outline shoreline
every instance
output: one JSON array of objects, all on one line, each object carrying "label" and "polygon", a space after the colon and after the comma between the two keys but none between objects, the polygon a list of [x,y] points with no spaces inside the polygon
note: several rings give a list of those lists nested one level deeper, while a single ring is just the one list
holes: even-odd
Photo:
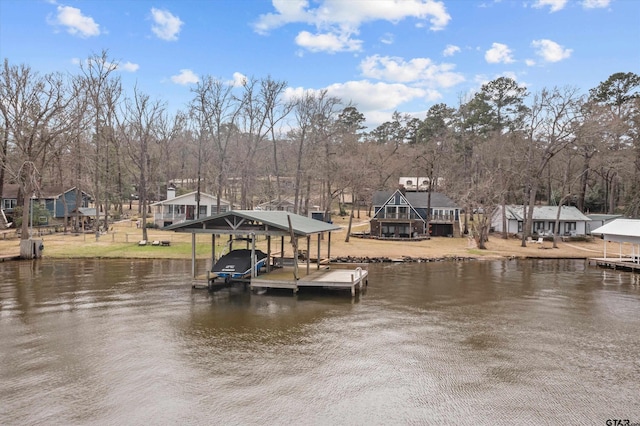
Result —
[{"label": "shoreline", "polygon": [[[424,240],[402,241],[357,238],[353,236],[345,243],[348,219],[339,219],[335,223],[343,228],[331,234],[331,248],[327,247],[327,240],[321,240],[321,257],[337,263],[403,263],[513,259],[584,259],[604,257],[605,245],[603,240],[591,238],[581,241],[557,241],[557,248],[552,248],[552,242],[529,243],[523,248],[520,239],[511,237],[504,240],[501,235],[491,234],[484,250],[478,249],[473,241],[466,237],[451,238],[447,237],[434,237]],[[44,259],[79,259],[84,258],[105,259],[109,258],[128,259],[192,259],[191,235],[148,228],[148,241],[170,241],[170,247],[148,245],[139,247],[138,243],[142,238],[142,230],[135,228],[135,222],[123,221],[114,225],[109,232],[96,237],[92,234],[51,233],[36,237],[43,240],[44,250],[42,254]],[[0,258],[12,258],[19,255],[20,239],[0,237]],[[196,260],[211,259],[211,238],[196,236]],[[280,252],[284,247],[285,255],[290,257],[294,252],[287,238],[282,248],[278,241],[272,245],[272,253]],[[630,248],[621,247],[616,243],[608,242],[606,248],[607,253],[614,254],[630,252]],[[218,241],[216,255],[226,248],[226,242]],[[266,241],[260,240],[256,246],[266,252]],[[314,237],[310,247],[312,257],[315,251],[316,242]],[[356,233],[367,224],[358,224],[359,229],[351,230]]]}]

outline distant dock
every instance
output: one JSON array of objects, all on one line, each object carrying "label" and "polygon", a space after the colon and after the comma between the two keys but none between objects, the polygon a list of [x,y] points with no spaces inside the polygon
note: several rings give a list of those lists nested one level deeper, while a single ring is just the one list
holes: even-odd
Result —
[{"label": "distant dock", "polygon": [[618,270],[631,271],[636,273],[640,272],[640,263],[635,259],[631,257],[617,257],[615,258],[589,258],[588,260],[590,265],[595,265],[599,267]]}]

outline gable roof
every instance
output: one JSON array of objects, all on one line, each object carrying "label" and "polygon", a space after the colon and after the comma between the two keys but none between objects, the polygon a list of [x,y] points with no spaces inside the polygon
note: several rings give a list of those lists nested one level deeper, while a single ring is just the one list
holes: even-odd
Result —
[{"label": "gable roof", "polygon": [[623,240],[633,242],[640,242],[640,219],[633,219],[619,218],[597,228],[590,233],[603,235],[606,239],[612,237],[621,237]]},{"label": "gable roof", "polygon": [[[76,187],[74,186],[66,190],[65,190],[60,186],[45,186],[40,189],[36,194],[37,199],[56,199],[71,191],[75,191]],[[3,199],[16,199],[20,188],[20,184],[5,184],[3,187]],[[84,191],[80,192],[87,197],[91,197],[91,195]]]},{"label": "gable roof", "polygon": [[[558,210],[558,206],[534,206],[533,215],[533,221],[555,221],[557,216]],[[590,219],[579,211],[575,206],[562,206],[560,214],[560,221],[590,221]],[[512,220],[523,221],[524,215],[524,205],[510,205],[506,207],[506,216],[508,220]],[[501,217],[502,209],[497,209],[495,214]]]},{"label": "gable roof", "polygon": [[[400,192],[405,199],[415,208],[427,208],[428,204],[428,192],[423,192],[407,191],[403,194],[399,189],[394,191],[376,191],[373,195],[373,207],[385,205],[396,192]],[[431,208],[459,208],[455,202],[442,193],[432,192],[431,195]]]},{"label": "gable roof", "polygon": [[286,208],[287,207],[291,207],[295,205],[294,202],[289,199],[285,198],[284,198],[279,201],[276,199],[261,203],[257,206],[255,210],[260,210],[266,207],[266,208],[270,208],[275,207],[275,208],[282,207]]},{"label": "gable roof", "polygon": [[80,216],[87,216],[92,217],[96,216],[96,208],[89,208],[79,207],[81,208],[73,209],[70,213],[70,215],[74,215],[77,211],[78,212]]},{"label": "gable roof", "polygon": [[291,221],[291,225],[295,235],[302,236],[340,230],[339,226],[303,216],[282,211],[233,210],[224,213],[200,219],[173,224],[163,228],[165,230],[172,230],[177,232],[244,235],[252,233],[260,234],[289,235],[289,217]]},{"label": "gable roof", "polygon": [[615,219],[624,217],[622,216],[624,215],[617,214],[587,214],[586,216],[592,221],[609,221]]},{"label": "gable roof", "polygon": [[[191,197],[198,192],[197,191],[193,191],[188,193],[177,196],[173,198],[161,201],[151,204],[151,206],[172,205],[181,205]],[[200,191],[200,200],[209,200],[212,202],[216,202],[217,198],[214,196]],[[220,199],[221,205],[229,205],[231,204],[228,200]],[[204,205],[209,203],[200,203]]]}]

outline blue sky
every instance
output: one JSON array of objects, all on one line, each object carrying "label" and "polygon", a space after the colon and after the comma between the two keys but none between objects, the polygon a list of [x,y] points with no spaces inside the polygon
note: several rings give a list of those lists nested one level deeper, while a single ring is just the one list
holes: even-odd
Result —
[{"label": "blue sky", "polygon": [[192,96],[190,90],[205,74],[230,82],[246,76],[287,81],[289,97],[306,90],[328,89],[329,93],[353,104],[365,114],[369,127],[389,120],[394,110],[421,118],[433,104],[442,102],[454,107],[488,81],[501,76],[511,77],[534,93],[544,88],[575,86],[585,93],[615,72],[640,72],[640,1],[636,0],[305,0],[131,0],[0,0],[0,56],[13,64],[26,63],[41,74],[54,71],[78,73],[78,62],[105,49],[118,65],[126,93],[132,93],[134,85],[151,96],[166,100],[170,110],[184,109]]}]

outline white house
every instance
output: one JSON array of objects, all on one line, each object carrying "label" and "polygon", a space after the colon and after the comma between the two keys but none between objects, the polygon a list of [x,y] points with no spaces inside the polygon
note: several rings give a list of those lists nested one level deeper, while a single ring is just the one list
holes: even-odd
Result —
[{"label": "white house", "polygon": [[167,192],[167,200],[158,202],[151,205],[154,210],[154,222],[157,226],[162,227],[182,222],[188,220],[193,220],[199,217],[202,218],[220,213],[226,212],[232,209],[231,203],[225,200],[221,199],[220,206],[220,211],[217,210],[217,198],[211,195],[201,192],[200,195],[199,215],[196,214],[196,208],[197,204],[196,200],[197,190],[180,196],[175,196],[175,189],[169,188]]},{"label": "white house", "polygon": [[[570,236],[582,236],[587,234],[587,224],[591,220],[579,211],[576,207],[570,206],[561,206],[558,234]],[[552,235],[556,233],[555,226],[558,210],[558,206],[534,206],[533,215],[533,233],[541,236]],[[506,209],[507,232],[510,234],[517,234],[522,232],[524,217],[524,206],[520,205],[508,205]],[[491,227],[496,232],[503,232],[503,210],[499,206],[494,212],[491,219]]]},{"label": "white house", "polygon": [[595,229],[590,233],[597,235],[602,235],[603,240],[605,241],[604,250],[604,256],[607,257],[606,247],[607,247],[606,241],[618,242],[620,244],[619,257],[622,258],[622,244],[625,243],[631,244],[631,258],[634,263],[640,263],[640,219],[631,219],[619,218]]}]

